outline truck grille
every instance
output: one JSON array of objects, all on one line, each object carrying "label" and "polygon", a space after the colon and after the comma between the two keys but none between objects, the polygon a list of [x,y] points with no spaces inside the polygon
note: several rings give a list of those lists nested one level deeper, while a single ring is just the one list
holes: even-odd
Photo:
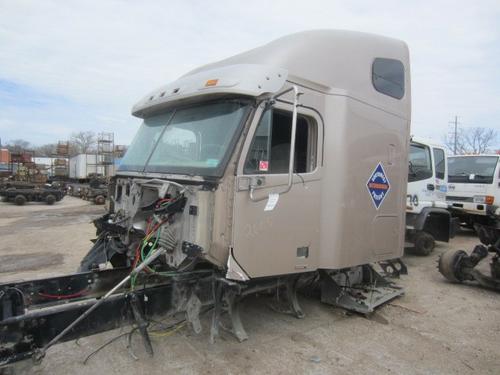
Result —
[{"label": "truck grille", "polygon": [[449,201],[458,201],[469,202],[473,202],[473,197],[469,197],[455,196],[446,196],[446,200]]}]

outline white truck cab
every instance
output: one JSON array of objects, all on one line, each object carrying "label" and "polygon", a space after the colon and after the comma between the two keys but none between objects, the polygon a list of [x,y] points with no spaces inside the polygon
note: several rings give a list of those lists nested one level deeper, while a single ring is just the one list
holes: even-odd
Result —
[{"label": "white truck cab", "polygon": [[435,245],[435,240],[449,242],[451,230],[451,216],[447,209],[446,197],[447,185],[447,165],[444,147],[434,141],[418,137],[412,137],[410,141],[409,162],[406,213],[406,241],[413,245],[418,254],[427,255],[431,253]]},{"label": "white truck cab", "polygon": [[500,172],[499,155],[462,155],[449,157],[448,158],[449,169],[448,174],[448,191],[446,199],[454,216],[458,217],[461,223],[471,227],[476,223],[485,224],[496,213],[500,213],[499,205],[500,201]]}]

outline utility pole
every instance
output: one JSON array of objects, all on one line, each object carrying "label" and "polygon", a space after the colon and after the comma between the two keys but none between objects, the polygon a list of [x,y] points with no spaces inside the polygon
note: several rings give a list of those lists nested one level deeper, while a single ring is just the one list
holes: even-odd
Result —
[{"label": "utility pole", "polygon": [[458,137],[458,124],[459,124],[457,115],[455,115],[454,121],[450,121],[449,124],[453,124],[454,125],[453,138],[453,154],[456,155],[457,155]]}]

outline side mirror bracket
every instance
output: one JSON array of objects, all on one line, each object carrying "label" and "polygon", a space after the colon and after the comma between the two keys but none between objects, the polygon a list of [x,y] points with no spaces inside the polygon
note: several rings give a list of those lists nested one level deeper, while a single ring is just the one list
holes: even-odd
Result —
[{"label": "side mirror bracket", "polygon": [[[293,91],[294,95],[293,100],[292,125],[291,133],[290,146],[289,164],[288,173],[288,179],[287,186],[283,190],[273,193],[278,194],[284,194],[290,191],[292,187],[293,183],[294,165],[295,147],[297,124],[298,111],[297,109],[299,105],[299,98],[301,94],[297,86],[293,84],[293,86],[275,95],[268,100],[268,105],[272,105],[275,103],[276,99],[289,92]],[[250,183],[250,199],[255,202],[261,201],[267,199],[267,196],[256,198],[254,193],[260,186],[256,183]]]}]

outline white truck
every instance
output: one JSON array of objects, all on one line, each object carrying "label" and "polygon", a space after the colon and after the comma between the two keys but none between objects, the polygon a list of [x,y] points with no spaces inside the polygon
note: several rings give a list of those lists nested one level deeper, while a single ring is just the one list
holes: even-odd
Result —
[{"label": "white truck", "polygon": [[435,247],[435,240],[448,242],[452,233],[451,216],[447,208],[446,198],[447,184],[447,167],[445,151],[443,146],[438,144],[433,141],[418,137],[412,137],[410,143],[406,215],[406,246],[414,246],[416,252],[421,255],[429,255]]},{"label": "white truck", "polygon": [[496,211],[499,211],[500,193],[500,166],[498,160],[500,155],[462,155],[448,158],[449,171],[448,172],[448,192],[446,198],[448,204],[454,216],[458,218],[462,224],[469,227],[473,227],[475,223],[486,224],[492,218]]}]

